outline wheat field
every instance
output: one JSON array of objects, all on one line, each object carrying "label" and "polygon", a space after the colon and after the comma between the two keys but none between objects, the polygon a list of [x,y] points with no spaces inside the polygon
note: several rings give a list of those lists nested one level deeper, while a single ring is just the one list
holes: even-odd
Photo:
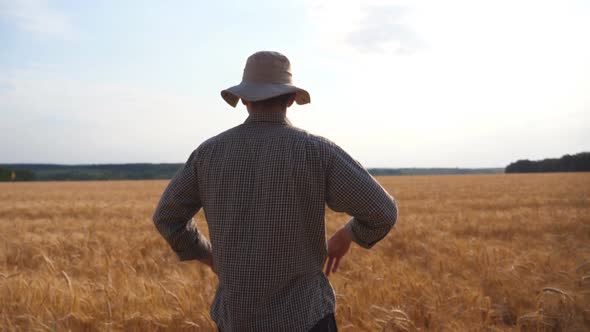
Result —
[{"label": "wheat field", "polygon": [[[389,235],[371,251],[354,245],[337,272],[329,277],[337,295],[337,320],[340,331],[590,331],[590,173],[573,174],[494,175],[383,177],[377,179],[398,201],[400,212],[398,223]],[[153,226],[151,215],[167,181],[115,181],[111,182],[41,182],[0,184],[0,331],[143,331],[166,330],[216,331],[216,326],[209,318],[209,308],[216,286],[216,277],[209,269],[195,262],[179,262]],[[327,232],[331,234],[348,220],[348,216],[328,211]],[[201,212],[196,219],[201,230],[207,235],[206,223]]]}]

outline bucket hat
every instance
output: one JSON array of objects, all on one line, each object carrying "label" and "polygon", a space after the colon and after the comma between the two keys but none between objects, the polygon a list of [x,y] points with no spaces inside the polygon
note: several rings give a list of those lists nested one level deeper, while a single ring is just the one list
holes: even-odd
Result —
[{"label": "bucket hat", "polygon": [[272,98],[283,94],[296,93],[295,102],[300,105],[310,103],[310,96],[307,91],[294,85],[292,81],[292,74],[290,62],[287,57],[280,53],[271,51],[261,51],[253,54],[248,58],[244,69],[241,83],[221,91],[222,98],[231,106],[235,107],[240,99],[248,101],[258,101]]}]

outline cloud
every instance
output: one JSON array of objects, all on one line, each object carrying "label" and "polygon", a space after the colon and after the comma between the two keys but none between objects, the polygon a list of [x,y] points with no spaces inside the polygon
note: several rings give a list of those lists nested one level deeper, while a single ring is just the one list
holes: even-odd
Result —
[{"label": "cloud", "polygon": [[364,52],[391,52],[403,54],[410,53],[423,47],[423,43],[420,38],[414,30],[411,24],[405,21],[410,12],[411,14],[411,8],[405,6],[389,5],[380,5],[378,6],[368,6],[364,8],[365,17],[357,28],[349,33],[348,42],[357,49]]},{"label": "cloud", "polygon": [[40,35],[50,36],[68,39],[75,36],[76,32],[69,18],[61,12],[55,9],[50,7],[48,1],[44,0],[20,0],[16,1],[6,0],[0,0],[0,20],[4,20],[13,24],[18,28],[25,31]]},{"label": "cloud", "polygon": [[406,1],[364,0],[339,1],[331,0],[325,0],[312,3],[309,16],[318,33],[319,43],[327,49],[355,51],[362,53],[384,53],[407,54],[423,48],[425,44],[416,31],[412,19],[414,4]]}]

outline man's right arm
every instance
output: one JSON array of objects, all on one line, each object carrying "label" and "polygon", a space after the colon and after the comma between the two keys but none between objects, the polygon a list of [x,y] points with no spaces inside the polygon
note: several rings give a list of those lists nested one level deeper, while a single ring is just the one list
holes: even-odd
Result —
[{"label": "man's right arm", "polygon": [[366,169],[335,144],[331,146],[331,152],[326,175],[326,202],[331,209],[338,212],[345,212],[353,217],[345,226],[352,241],[365,248],[371,248],[379,241],[385,237],[397,221],[398,211],[395,201],[372,176],[368,173]]}]

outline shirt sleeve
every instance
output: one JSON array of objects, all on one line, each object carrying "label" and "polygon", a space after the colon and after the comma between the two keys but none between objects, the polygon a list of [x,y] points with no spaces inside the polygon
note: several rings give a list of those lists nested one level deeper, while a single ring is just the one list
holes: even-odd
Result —
[{"label": "shirt sleeve", "polygon": [[183,167],[177,172],[168,185],[164,192],[154,213],[153,220],[157,229],[166,240],[177,255],[181,261],[188,260],[199,259],[208,255],[211,250],[211,246],[208,240],[202,236],[197,227],[193,218],[202,206],[199,193],[198,180],[195,165],[197,149],[191,155]]},{"label": "shirt sleeve", "polygon": [[397,221],[398,211],[395,201],[385,190],[368,172],[364,167],[335,144],[332,149],[331,158],[327,168],[326,199],[327,205],[334,211],[347,213],[353,217],[345,226],[353,241],[364,248],[371,248],[379,241],[385,237]]}]

